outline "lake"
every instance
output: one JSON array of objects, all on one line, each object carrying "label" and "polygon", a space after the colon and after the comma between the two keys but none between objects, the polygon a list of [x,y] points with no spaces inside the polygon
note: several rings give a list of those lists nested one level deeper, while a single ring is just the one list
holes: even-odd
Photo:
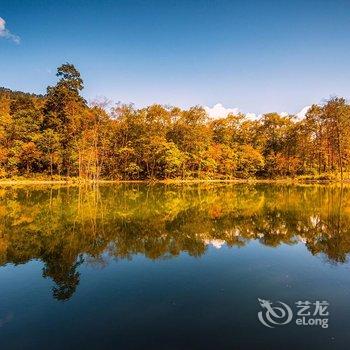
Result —
[{"label": "lake", "polygon": [[282,349],[348,349],[350,342],[350,266],[348,259],[350,248],[350,187],[337,185],[231,184],[190,184],[171,185],[122,184],[91,187],[30,186],[18,187],[0,187],[0,349]]}]

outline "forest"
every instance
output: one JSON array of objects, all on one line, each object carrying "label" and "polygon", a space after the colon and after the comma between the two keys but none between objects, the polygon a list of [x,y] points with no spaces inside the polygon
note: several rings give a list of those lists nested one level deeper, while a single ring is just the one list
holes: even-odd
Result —
[{"label": "forest", "polygon": [[294,115],[282,116],[277,113],[267,113],[257,120],[251,120],[243,114],[231,115],[221,118],[210,118],[202,107],[195,106],[185,110],[177,107],[154,104],[144,108],[137,108],[132,104],[118,103],[112,107],[103,102],[88,103],[81,95],[84,85],[81,75],[73,64],[66,63],[57,68],[57,84],[48,87],[45,95],[31,94],[0,88],[0,178],[43,177],[51,179],[74,178],[96,181],[100,179],[113,180],[217,179],[222,180],[256,178],[269,179],[298,177],[308,179],[348,179],[350,156],[350,105],[344,98],[333,97],[321,104],[314,104],[308,111],[305,118],[299,121]]}]

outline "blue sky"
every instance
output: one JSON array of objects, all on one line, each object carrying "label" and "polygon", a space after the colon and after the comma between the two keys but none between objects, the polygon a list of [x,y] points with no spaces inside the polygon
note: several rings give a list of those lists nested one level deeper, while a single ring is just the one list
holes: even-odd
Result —
[{"label": "blue sky", "polygon": [[334,94],[350,98],[350,1],[295,0],[291,1],[181,1],[107,1],[103,0],[79,1],[0,0],[0,17],[7,22],[0,27],[0,85],[19,90],[44,93],[47,85],[55,82],[55,67],[67,61],[74,63],[81,72],[85,82],[84,96],[88,99],[105,96],[115,101],[134,102],[138,107],[156,102],[185,107],[196,105],[212,106],[217,103],[246,112],[262,113],[271,111],[295,113],[306,105],[320,102]]}]

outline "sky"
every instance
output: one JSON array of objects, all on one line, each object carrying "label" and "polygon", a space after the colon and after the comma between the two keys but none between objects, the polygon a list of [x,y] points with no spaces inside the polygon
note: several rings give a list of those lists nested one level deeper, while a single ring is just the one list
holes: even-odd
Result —
[{"label": "sky", "polygon": [[105,97],[113,101],[131,102],[140,107],[154,103],[173,105],[185,108],[195,105],[207,106],[209,113],[223,113],[228,110],[254,114],[273,112],[296,113],[313,103],[319,103],[332,96],[350,97],[350,0],[236,1],[169,0],[155,1],[118,0],[113,1],[99,0],[46,1],[32,0],[0,0],[0,85],[16,90],[40,93],[45,93],[47,85],[54,84],[56,67],[65,62],[73,63],[80,71],[85,82],[84,96],[89,100]]}]

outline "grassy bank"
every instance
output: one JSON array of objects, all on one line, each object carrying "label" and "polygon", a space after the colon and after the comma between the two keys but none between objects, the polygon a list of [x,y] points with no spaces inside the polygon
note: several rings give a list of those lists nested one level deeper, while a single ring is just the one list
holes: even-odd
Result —
[{"label": "grassy bank", "polygon": [[59,185],[83,185],[96,183],[100,184],[139,183],[153,183],[176,184],[185,183],[189,184],[204,183],[291,183],[350,183],[350,178],[341,179],[336,176],[330,176],[320,175],[318,176],[303,176],[292,178],[287,178],[264,179],[258,178],[236,179],[166,179],[160,180],[156,179],[140,180],[123,180],[115,179],[117,180],[100,179],[96,181],[75,177],[47,177],[43,176],[37,177],[13,177],[0,179],[0,185],[48,185],[52,184]]}]

